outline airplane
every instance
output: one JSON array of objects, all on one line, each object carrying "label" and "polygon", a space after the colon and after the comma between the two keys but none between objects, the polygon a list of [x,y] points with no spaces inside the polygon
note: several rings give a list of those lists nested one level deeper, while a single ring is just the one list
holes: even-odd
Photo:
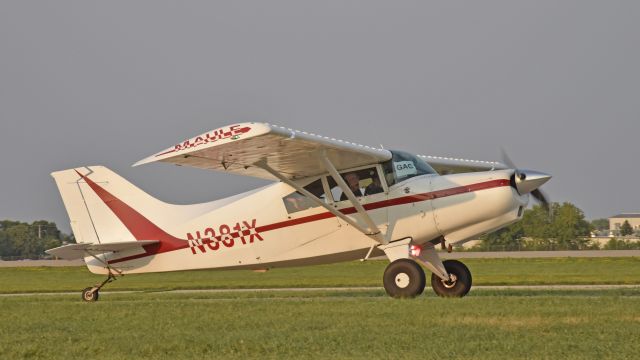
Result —
[{"label": "airplane", "polygon": [[422,294],[427,283],[423,266],[431,272],[431,287],[440,297],[464,297],[472,287],[472,275],[461,261],[440,259],[437,247],[451,251],[452,247],[520,220],[531,196],[546,206],[546,196],[538,189],[552,177],[542,172],[518,169],[504,154],[505,163],[416,155],[407,152],[376,148],[265,123],[250,122],[225,126],[188,139],[137,162],[132,166],[160,162],[254,177],[274,181],[266,186],[224,199],[193,205],[174,205],[157,200],[104,166],[85,166],[52,173],[68,213],[76,243],[47,250],[48,254],[64,259],[83,259],[91,273],[108,275],[105,281],[82,290],[83,301],[97,301],[101,288],[122,275],[212,268],[261,270],[385,257],[390,261],[383,274],[384,289],[390,297],[411,298]]}]

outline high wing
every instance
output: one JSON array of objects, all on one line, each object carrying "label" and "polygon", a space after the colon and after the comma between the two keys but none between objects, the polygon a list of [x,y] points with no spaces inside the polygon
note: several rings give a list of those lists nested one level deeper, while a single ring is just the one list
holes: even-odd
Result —
[{"label": "high wing", "polygon": [[48,254],[67,260],[80,259],[92,254],[94,255],[111,252],[118,252],[138,248],[142,249],[143,246],[159,243],[159,240],[143,240],[139,241],[133,241],[115,242],[102,244],[86,243],[70,244],[44,251]]},{"label": "high wing", "polygon": [[496,162],[456,158],[433,156],[418,155],[433,167],[439,174],[443,175],[456,173],[475,172],[508,169],[508,166],[500,162]]},{"label": "high wing", "polygon": [[[359,166],[388,161],[392,155],[388,150],[376,148],[265,123],[251,123],[237,124],[215,129],[182,142],[137,162],[133,166],[156,162],[165,162],[173,164],[220,171],[266,179],[277,180],[272,174],[260,167],[254,165],[264,159],[271,168],[288,178],[293,180],[322,174],[326,171],[318,155],[323,151],[338,171]],[[497,170],[509,168],[503,163],[446,157],[418,155],[433,167],[440,174]]]},{"label": "high wing", "polygon": [[266,179],[277,180],[275,176],[262,168],[253,165],[264,160],[270,167],[290,180],[320,175],[326,172],[319,154],[325,154],[338,171],[344,169],[387,161],[393,156],[390,151],[362,145],[269,124],[252,122],[233,125],[213,130],[190,139],[137,162],[134,166],[155,162],[165,162],[173,164],[220,171]]}]

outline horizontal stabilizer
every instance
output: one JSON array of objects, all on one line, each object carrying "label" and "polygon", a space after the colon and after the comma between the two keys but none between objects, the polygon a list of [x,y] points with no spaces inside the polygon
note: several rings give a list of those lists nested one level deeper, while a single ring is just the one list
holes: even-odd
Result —
[{"label": "horizontal stabilizer", "polygon": [[118,252],[138,248],[142,248],[142,246],[159,243],[159,240],[141,240],[139,241],[134,241],[114,242],[101,244],[91,243],[83,243],[66,245],[45,251],[46,253],[65,260],[71,260],[83,258],[91,254],[98,254],[110,252]]}]

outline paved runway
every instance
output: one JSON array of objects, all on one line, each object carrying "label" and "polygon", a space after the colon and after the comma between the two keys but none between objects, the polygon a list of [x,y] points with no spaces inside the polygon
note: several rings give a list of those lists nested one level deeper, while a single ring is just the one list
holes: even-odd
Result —
[{"label": "paved runway", "polygon": [[0,268],[5,267],[57,267],[80,266],[84,266],[84,260],[75,260],[71,261],[65,260],[19,260],[17,261],[0,261]]},{"label": "paved runway", "polygon": [[449,259],[453,258],[458,259],[483,258],[550,258],[573,257],[589,258],[608,257],[640,257],[640,250],[578,250],[576,251],[522,251],[500,252],[464,252],[440,253],[440,256],[444,259]]},{"label": "paved runway", "polygon": [[[501,252],[451,252],[453,253],[439,252],[440,256],[445,259],[498,258],[547,258],[570,257],[582,257],[586,258],[601,257],[640,257],[640,250],[586,250],[582,251],[523,251]],[[23,260],[19,261],[0,261],[0,267],[32,267],[47,266],[51,267],[70,266],[80,266],[84,265],[83,260],[65,261],[67,260]]]},{"label": "paved runway", "polygon": [[[142,293],[165,294],[192,294],[221,293],[262,293],[295,292],[307,293],[314,292],[346,292],[369,291],[383,290],[383,287],[323,287],[321,288],[262,288],[240,289],[209,289],[177,290],[160,290],[162,291],[150,290],[118,291],[101,291],[99,295]],[[519,285],[497,286],[473,286],[471,291],[494,290],[530,290],[534,291],[553,290],[600,290],[623,289],[640,289],[640,284],[602,284],[600,285]],[[44,296],[67,295],[79,296],[80,291],[74,292],[63,292],[29,293],[0,294],[0,297],[23,297]]]}]

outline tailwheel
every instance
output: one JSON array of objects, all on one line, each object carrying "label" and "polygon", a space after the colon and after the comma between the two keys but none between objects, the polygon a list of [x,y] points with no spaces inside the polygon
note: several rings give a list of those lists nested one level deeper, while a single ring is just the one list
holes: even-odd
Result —
[{"label": "tailwheel", "polygon": [[462,262],[455,260],[445,260],[443,264],[451,280],[444,280],[434,274],[432,274],[431,280],[432,288],[437,295],[443,297],[464,297],[469,291],[472,284],[472,277],[470,271]]},{"label": "tailwheel", "polygon": [[82,300],[88,302],[94,302],[98,300],[99,296],[99,290],[94,288],[95,287],[86,287],[82,292]]},{"label": "tailwheel", "polygon": [[99,295],[99,290],[106,284],[116,280],[116,275],[113,274],[109,268],[108,277],[103,282],[97,285],[90,287],[85,288],[82,292],[82,300],[89,302],[93,302],[98,301]]},{"label": "tailwheel", "polygon": [[388,295],[395,298],[412,298],[421,294],[424,290],[426,283],[425,273],[421,267],[414,261],[407,259],[399,259],[389,264],[384,272],[383,281],[384,287]]}]

